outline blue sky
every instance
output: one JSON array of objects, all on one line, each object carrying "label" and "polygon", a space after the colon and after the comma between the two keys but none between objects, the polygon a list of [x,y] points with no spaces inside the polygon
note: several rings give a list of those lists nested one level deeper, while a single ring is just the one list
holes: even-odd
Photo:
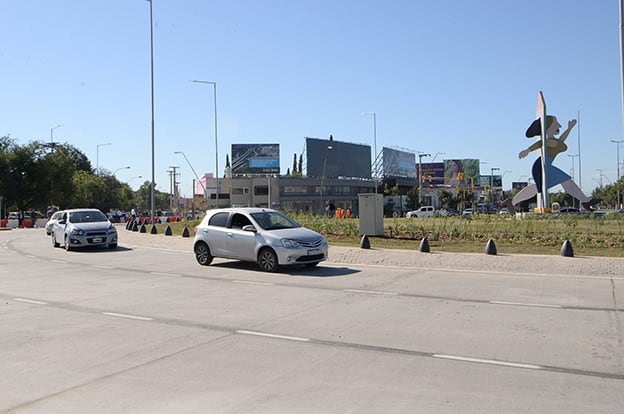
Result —
[{"label": "blue sky", "polygon": [[[198,174],[215,170],[214,112],[212,86],[189,83],[193,79],[217,82],[218,138],[220,176],[233,143],[279,143],[282,173],[292,166],[293,154],[302,154],[307,136],[373,145],[373,120],[361,112],[377,113],[377,146],[441,155],[435,159],[478,158],[484,162],[480,172],[489,176],[491,167],[501,168],[504,188],[530,175],[534,154],[520,161],[517,154],[532,143],[523,133],[534,118],[538,92],[543,90],[549,111],[564,125],[580,111],[582,187],[587,194],[598,185],[602,168],[604,185],[616,179],[616,146],[609,139],[623,139],[619,43],[619,2],[615,0],[586,1],[574,0],[442,0],[438,1],[298,0],[153,0],[155,101],[155,164],[157,189],[169,191],[169,166],[180,166],[181,193],[190,196],[193,174],[182,156],[173,153],[183,150]],[[36,139],[49,141],[52,127],[55,141],[70,143],[84,152],[96,167],[97,144],[112,143],[99,148],[99,167],[116,172],[119,181],[130,181],[134,188],[151,177],[151,124],[149,3],[144,0],[1,0],[0,51],[0,135],[8,135],[23,144]],[[578,182],[578,156],[578,136],[576,128],[568,139],[569,152],[559,155],[555,164],[570,174],[573,162]],[[624,162],[624,144],[620,156]]]}]

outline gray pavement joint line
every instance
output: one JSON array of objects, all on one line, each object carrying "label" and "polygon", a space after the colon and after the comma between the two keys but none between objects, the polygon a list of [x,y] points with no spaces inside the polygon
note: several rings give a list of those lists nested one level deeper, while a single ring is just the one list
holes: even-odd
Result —
[{"label": "gray pavement joint line", "polygon": [[[140,317],[142,319],[134,318],[138,323],[152,323],[213,330],[227,333],[222,337],[235,334],[259,336],[279,340],[292,341],[341,348],[347,348],[367,351],[399,354],[430,358],[443,358],[460,362],[485,364],[490,361],[489,365],[498,365],[506,368],[521,369],[538,369],[544,371],[583,376],[596,377],[608,379],[624,380],[624,374],[620,374],[545,365],[537,365],[519,362],[491,360],[466,356],[456,356],[437,353],[400,348],[366,344],[309,338],[252,330],[200,323],[177,319]],[[105,315],[111,314],[110,311],[55,302],[47,302],[48,305],[58,308],[92,314]],[[0,297],[5,296],[0,293]]]},{"label": "gray pavement joint line", "polygon": [[622,343],[624,342],[624,335],[622,331],[622,327],[618,312],[623,311],[619,307],[617,300],[616,289],[615,281],[611,278],[612,294],[614,312],[615,324],[615,328],[619,338],[619,342]]}]

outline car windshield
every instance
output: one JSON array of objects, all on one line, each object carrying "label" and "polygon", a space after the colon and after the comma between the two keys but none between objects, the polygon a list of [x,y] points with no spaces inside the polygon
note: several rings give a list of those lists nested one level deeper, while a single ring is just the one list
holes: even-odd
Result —
[{"label": "car windshield", "polygon": [[102,213],[98,211],[79,211],[77,212],[71,212],[69,215],[69,221],[72,223],[80,223],[101,222],[108,221],[108,218]]},{"label": "car windshield", "polygon": [[257,213],[252,213],[251,215],[261,228],[268,230],[272,230],[290,228],[295,228],[302,227],[298,223],[284,215],[280,213],[276,212],[259,212]]}]

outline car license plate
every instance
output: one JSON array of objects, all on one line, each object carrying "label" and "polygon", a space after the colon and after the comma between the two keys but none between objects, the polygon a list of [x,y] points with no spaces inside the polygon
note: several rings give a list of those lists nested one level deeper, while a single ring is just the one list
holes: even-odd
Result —
[{"label": "car license plate", "polygon": [[320,254],[320,249],[312,249],[308,250],[308,255],[311,256]]},{"label": "car license plate", "polygon": [[92,241],[94,243],[100,243],[102,242],[102,238],[98,237],[97,238],[93,238]]}]

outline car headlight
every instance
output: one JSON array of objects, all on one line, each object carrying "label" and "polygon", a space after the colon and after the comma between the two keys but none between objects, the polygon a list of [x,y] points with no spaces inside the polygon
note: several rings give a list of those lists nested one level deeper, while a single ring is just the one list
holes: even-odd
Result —
[{"label": "car headlight", "polygon": [[71,233],[73,235],[80,236],[84,235],[84,231],[82,229],[76,228],[72,228]]},{"label": "car headlight", "polygon": [[291,239],[281,239],[281,242],[284,247],[289,248],[297,248],[300,246],[298,241]]},{"label": "car headlight", "polygon": [[116,233],[116,228],[113,226],[112,226],[108,228],[107,232],[108,234],[112,234]]}]

